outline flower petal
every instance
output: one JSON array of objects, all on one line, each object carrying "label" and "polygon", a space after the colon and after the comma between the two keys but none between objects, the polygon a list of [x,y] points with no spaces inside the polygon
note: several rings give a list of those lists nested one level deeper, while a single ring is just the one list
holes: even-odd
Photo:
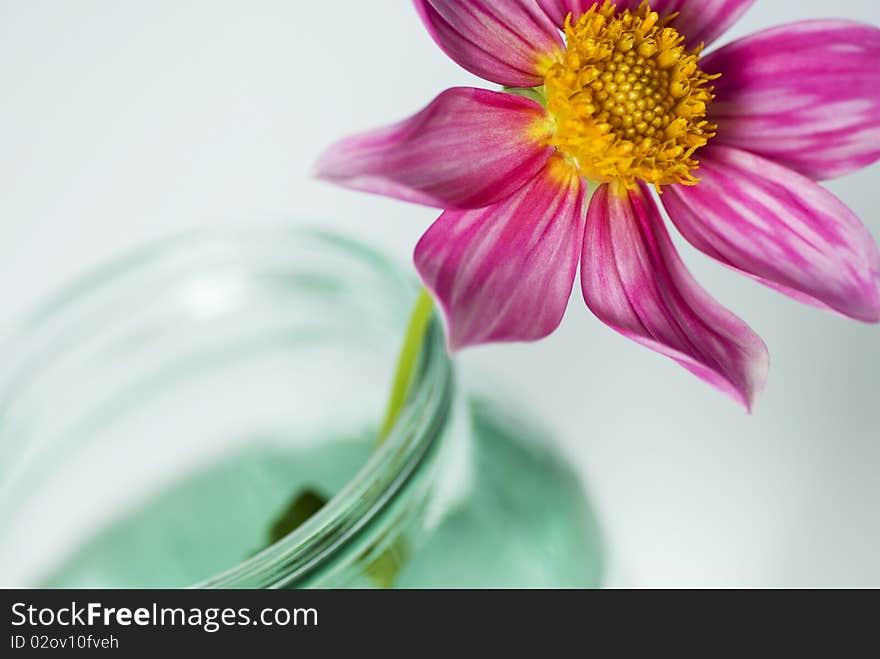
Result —
[{"label": "flower petal", "polygon": [[771,158],[815,180],[835,178],[866,166],[880,159],[880,28],[842,20],[816,20],[796,23],[764,31],[735,42],[707,56],[703,61],[704,71],[723,74],[716,84],[717,97],[711,107],[711,116],[719,125],[718,140]]},{"label": "flower petal", "polygon": [[414,0],[415,7],[434,40],[449,57],[467,70],[487,80],[503,85],[515,87],[534,87],[543,84],[543,69],[556,52],[564,48],[563,43],[556,29],[533,0]]},{"label": "flower petal", "polygon": [[483,207],[503,199],[514,192],[541,170],[553,151],[536,133],[536,128],[544,117],[544,109],[533,101],[516,95],[470,88],[454,88],[444,92],[420,113],[396,125],[346,139],[330,148],[318,161],[315,172],[318,177],[352,189],[374,193],[431,206],[458,209]]},{"label": "flower petal", "polygon": [[415,264],[425,284],[440,302],[447,320],[451,351],[482,343],[538,340],[552,333],[560,323],[572,291],[583,232],[586,186],[575,171],[560,158],[554,156],[540,175],[507,200],[485,209],[465,212],[446,211],[423,236],[415,251]]},{"label": "flower petal", "polygon": [[701,183],[693,187],[671,186],[665,189],[662,199],[671,219],[685,237],[697,248],[727,265],[751,275],[763,282],[802,301],[814,300],[847,316],[870,322],[880,321],[880,254],[870,233],[853,213],[831,193],[804,176],[753,154],[727,146],[713,144],[699,151]]},{"label": "flower petal", "polygon": [[617,191],[604,184],[594,195],[588,214],[581,268],[582,288],[587,305],[602,321],[629,338],[673,359],[700,378],[724,392],[749,409],[765,383],[769,360],[765,344],[746,324],[719,304],[696,283],[682,262],[664,226],[656,205],[647,189]]},{"label": "flower petal", "polygon": [[[671,23],[685,38],[687,45],[692,48],[698,46],[702,43],[709,44],[726,31],[754,4],[754,0],[653,0],[650,4],[651,9],[663,16],[678,13]],[[576,19],[595,4],[603,4],[595,0],[537,0],[545,12],[558,27],[562,28],[569,13]],[[615,0],[618,10],[628,9],[635,10],[642,4],[642,0]]]}]

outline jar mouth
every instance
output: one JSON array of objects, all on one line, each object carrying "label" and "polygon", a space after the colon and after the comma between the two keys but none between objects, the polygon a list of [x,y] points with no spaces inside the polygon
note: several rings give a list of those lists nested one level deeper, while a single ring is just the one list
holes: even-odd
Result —
[{"label": "jar mouth", "polygon": [[[447,352],[442,324],[435,315],[430,323],[406,404],[384,443],[371,454],[365,465],[318,511],[285,537],[231,568],[192,585],[199,588],[266,588],[307,586],[371,528],[380,523],[386,513],[427,461],[450,416],[454,394],[453,366]],[[0,379],[0,429],[6,425],[6,413],[15,401],[19,388],[37,373],[53,367],[52,354],[68,340],[71,323],[86,315],[107,290],[139,277],[141,273],[164,268],[169,263],[178,263],[212,250],[233,255],[256,244],[272,244],[274,250],[289,245],[292,260],[306,254],[321,254],[321,266],[331,279],[334,259],[347,266],[352,264],[393,302],[395,318],[400,320],[400,341],[403,335],[406,316],[418,290],[413,279],[376,252],[350,240],[319,230],[284,227],[191,231],[133,251],[85,275],[45,302],[6,338],[2,354],[13,356]],[[28,447],[14,446],[16,438],[3,438],[0,433],[0,463]],[[9,475],[0,473],[0,492]],[[390,388],[390,381],[376,386]],[[339,275],[338,285],[347,285]]]}]

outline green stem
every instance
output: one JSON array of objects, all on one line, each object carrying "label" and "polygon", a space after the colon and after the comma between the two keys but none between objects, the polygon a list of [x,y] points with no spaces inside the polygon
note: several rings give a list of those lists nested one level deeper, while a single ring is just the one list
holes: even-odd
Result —
[{"label": "green stem", "polygon": [[[399,358],[384,422],[376,441],[377,448],[383,444],[400,415],[408,396],[419,354],[425,338],[434,307],[433,299],[426,289],[422,289],[413,309]],[[273,544],[291,533],[325,505],[330,497],[306,488],[297,493],[269,530],[269,545]],[[366,573],[378,588],[391,588],[402,565],[406,562],[409,551],[406,539],[400,536],[366,568]]]},{"label": "green stem", "polygon": [[387,438],[398,418],[406,401],[412,381],[418,356],[424,341],[428,325],[433,312],[434,304],[433,299],[429,292],[423,288],[420,293],[412,312],[399,358],[384,422],[377,438],[377,446],[381,446]]}]

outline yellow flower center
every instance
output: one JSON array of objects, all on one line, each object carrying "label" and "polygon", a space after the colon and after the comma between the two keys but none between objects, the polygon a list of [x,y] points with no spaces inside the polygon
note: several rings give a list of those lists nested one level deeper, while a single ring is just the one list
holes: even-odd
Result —
[{"label": "yellow flower center", "polygon": [[586,178],[599,182],[618,182],[632,188],[638,179],[657,186],[676,183],[692,185],[698,182],[692,172],[699,166],[693,155],[714,136],[716,127],[706,120],[707,107],[714,97],[713,90],[707,83],[717,77],[705,74],[698,66],[701,47],[688,52],[683,44],[684,38],[644,2],[638,10],[617,12],[614,4],[606,0],[603,6],[595,5],[574,23],[569,15],[565,28],[567,47],[560,59],[548,67],[545,83],[547,107],[552,122],[550,143],[577,166]]}]

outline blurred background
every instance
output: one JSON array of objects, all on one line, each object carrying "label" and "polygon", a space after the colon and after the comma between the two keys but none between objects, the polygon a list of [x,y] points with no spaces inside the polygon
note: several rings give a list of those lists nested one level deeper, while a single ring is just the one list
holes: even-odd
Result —
[{"label": "blurred background", "polygon": [[[395,121],[421,108],[446,86],[481,83],[447,59],[431,42],[407,1],[325,2],[178,0],[111,2],[104,0],[0,0],[0,181],[0,328],[10,325],[62,284],[132,246],[195,227],[303,222],[335,229],[373,243],[408,267],[416,240],[437,214],[433,210],[331,188],[310,178],[310,165],[325,146],[348,133]],[[460,356],[461,371],[475,385],[507,391],[557,436],[563,451],[576,463],[598,508],[609,546],[612,586],[880,586],[880,330],[804,307],[730,272],[682,244],[685,261],[709,291],[749,322],[769,344],[773,362],[769,386],[752,417],[673,363],[621,338],[589,315],[577,289],[561,330],[537,345],[479,348]],[[760,1],[721,43],[752,31],[801,18],[837,16],[880,24],[880,5],[868,0],[845,3]],[[880,165],[830,184],[880,238],[880,209],[875,201]]]}]

